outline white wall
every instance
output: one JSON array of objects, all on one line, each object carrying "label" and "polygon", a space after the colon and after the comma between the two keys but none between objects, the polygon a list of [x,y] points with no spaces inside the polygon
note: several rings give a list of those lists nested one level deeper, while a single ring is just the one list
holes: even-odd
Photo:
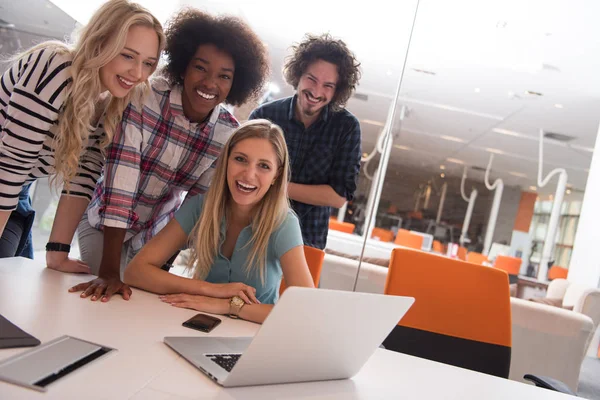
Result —
[{"label": "white wall", "polygon": [[596,143],[584,196],[581,213],[575,238],[573,251],[569,267],[568,280],[594,287],[600,287],[600,248],[598,236],[598,232],[600,226],[600,143],[596,138]]}]

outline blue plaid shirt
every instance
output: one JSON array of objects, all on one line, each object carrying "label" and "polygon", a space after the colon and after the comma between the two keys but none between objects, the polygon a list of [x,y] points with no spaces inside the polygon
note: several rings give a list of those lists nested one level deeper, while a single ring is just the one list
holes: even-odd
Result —
[{"label": "blue plaid shirt", "polygon": [[[317,185],[328,184],[341,196],[352,201],[356,189],[361,157],[361,135],[359,121],[347,110],[333,112],[327,107],[321,112],[319,119],[307,129],[295,117],[296,95],[264,104],[252,112],[249,119],[265,118],[280,126],[284,131],[290,157],[292,175],[291,182],[300,184]],[[299,217],[303,239],[306,245],[322,249],[326,247],[329,219],[332,207],[326,206],[318,206],[291,201],[293,209]]]}]

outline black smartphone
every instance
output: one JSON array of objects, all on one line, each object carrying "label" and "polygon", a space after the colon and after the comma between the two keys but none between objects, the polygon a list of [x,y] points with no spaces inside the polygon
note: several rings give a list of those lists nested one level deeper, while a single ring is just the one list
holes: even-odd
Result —
[{"label": "black smartphone", "polygon": [[196,315],[182,324],[185,327],[197,330],[208,333],[221,323],[221,319],[208,315],[200,313]]}]

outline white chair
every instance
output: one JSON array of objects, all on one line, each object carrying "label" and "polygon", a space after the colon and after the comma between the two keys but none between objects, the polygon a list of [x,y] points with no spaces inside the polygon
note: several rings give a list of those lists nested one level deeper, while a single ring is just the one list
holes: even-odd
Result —
[{"label": "white chair", "polygon": [[[549,284],[548,289],[555,284],[560,285],[567,285],[562,304],[563,308],[573,307],[573,311],[590,317],[594,323],[594,328],[595,336],[590,337],[587,354],[591,357],[598,357],[598,328],[600,325],[600,289],[594,288],[576,283],[570,283],[564,279],[556,279]],[[557,282],[555,281],[565,281],[567,282]]]},{"label": "white chair", "polygon": [[511,297],[512,329],[512,341],[511,362],[509,379],[525,382],[523,378],[525,374],[548,376],[564,383],[576,393],[581,367],[594,327],[592,319],[586,315],[546,304],[541,304],[517,298]]},{"label": "white chair", "polygon": [[[340,290],[352,291],[358,267],[358,260],[354,260],[349,258],[329,254],[325,254],[320,282],[320,288]],[[363,261],[361,268],[356,290],[359,292],[376,293],[382,294],[387,276],[388,268],[378,265],[370,264]]]}]

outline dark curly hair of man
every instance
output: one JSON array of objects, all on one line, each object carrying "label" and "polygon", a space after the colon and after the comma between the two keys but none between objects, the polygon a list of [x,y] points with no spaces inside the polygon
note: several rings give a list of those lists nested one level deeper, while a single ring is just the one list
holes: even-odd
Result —
[{"label": "dark curly hair of man", "polygon": [[283,71],[285,80],[296,89],[297,89],[300,78],[310,64],[318,60],[322,60],[337,65],[339,78],[336,87],[335,94],[330,104],[333,110],[337,111],[345,107],[348,100],[357,86],[361,76],[360,65],[355,56],[348,48],[343,41],[334,39],[330,34],[326,33],[319,36],[307,34],[304,41],[292,47],[293,53],[286,60]]},{"label": "dark curly hair of man", "polygon": [[168,62],[161,72],[171,84],[183,84],[183,76],[189,63],[200,45],[212,44],[232,57],[235,64],[235,71],[231,89],[225,101],[229,104],[238,106],[250,99],[260,95],[269,75],[269,60],[266,47],[253,30],[241,19],[231,16],[213,16],[195,9],[183,9],[169,21],[165,30],[166,38],[165,54],[168,58]]}]

